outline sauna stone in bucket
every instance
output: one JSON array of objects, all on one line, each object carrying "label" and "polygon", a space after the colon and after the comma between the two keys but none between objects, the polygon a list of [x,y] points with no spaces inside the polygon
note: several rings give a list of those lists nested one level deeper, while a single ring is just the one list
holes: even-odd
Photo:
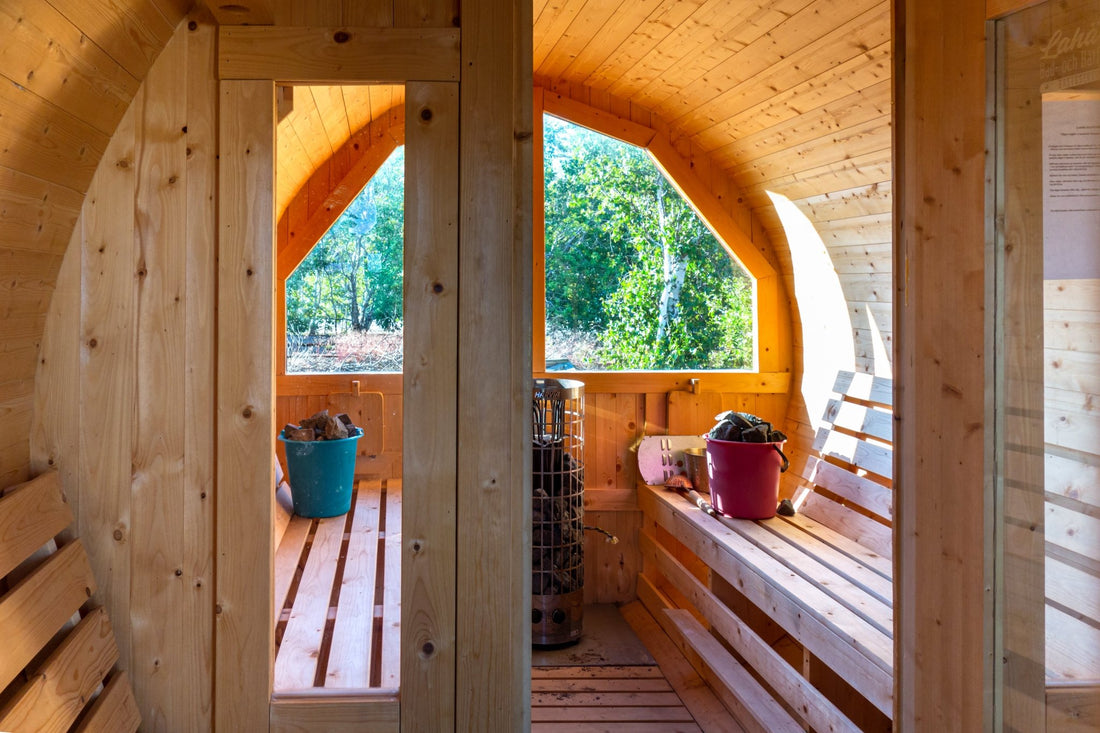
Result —
[{"label": "sauna stone in bucket", "polygon": [[775,515],[778,498],[779,476],[789,465],[781,447],[787,438],[782,432],[774,429],[771,424],[751,414],[730,411],[716,417],[717,423],[707,437],[707,459],[712,504],[717,511],[727,516],[748,519],[764,519]]}]

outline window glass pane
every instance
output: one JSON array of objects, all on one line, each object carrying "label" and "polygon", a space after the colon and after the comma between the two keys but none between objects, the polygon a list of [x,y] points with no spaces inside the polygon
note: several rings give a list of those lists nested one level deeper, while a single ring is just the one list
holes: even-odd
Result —
[{"label": "window glass pane", "polygon": [[404,183],[404,147],[398,147],[288,279],[286,289],[287,373],[380,372],[400,372],[402,368],[402,334]]},{"label": "window glass pane", "polygon": [[661,370],[750,369],[753,363],[753,283],[643,150],[549,115],[544,117],[544,148],[546,236],[546,361],[548,370]]}]

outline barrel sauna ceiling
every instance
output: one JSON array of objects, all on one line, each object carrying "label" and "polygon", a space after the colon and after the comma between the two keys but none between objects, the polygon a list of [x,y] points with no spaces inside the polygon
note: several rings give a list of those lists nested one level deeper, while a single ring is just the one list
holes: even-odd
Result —
[{"label": "barrel sauna ceiling", "polygon": [[[750,207],[753,221],[746,225],[766,236],[793,299],[795,291],[786,232],[769,192],[790,199],[819,233],[837,273],[851,319],[856,369],[879,370],[890,343],[890,5],[883,0],[534,0],[534,83],[554,94],[651,126],[673,143],[717,195]],[[202,5],[186,0],[12,0],[0,9],[0,258],[0,417],[0,477],[8,484],[30,474],[29,440],[39,345],[57,274],[91,179],[118,124],[177,25],[211,18]],[[346,90],[296,91],[285,120],[296,138],[280,147],[280,184],[298,190],[357,121]],[[361,25],[374,23],[363,8],[385,15],[388,3],[270,1],[275,24]],[[874,339],[887,344],[876,361]],[[796,364],[802,347],[795,323]],[[295,194],[279,190],[283,205]]]}]

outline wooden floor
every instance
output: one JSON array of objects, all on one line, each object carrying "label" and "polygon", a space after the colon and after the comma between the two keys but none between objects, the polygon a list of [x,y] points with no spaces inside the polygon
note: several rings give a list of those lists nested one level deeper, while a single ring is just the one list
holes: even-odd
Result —
[{"label": "wooden floor", "polygon": [[[275,697],[332,693],[381,699],[396,694],[399,685],[401,494],[400,481],[357,481],[350,514],[325,520],[293,516],[276,551],[275,586],[275,625],[277,646],[274,677]],[[618,610],[657,663],[592,666],[545,666],[532,669],[532,730],[538,733],[600,731],[642,733],[735,733],[742,730],[645,608],[636,601]]]},{"label": "wooden floor", "polygon": [[275,557],[275,623],[277,648],[273,687],[275,694],[321,688],[354,692],[395,693],[399,685],[401,496],[400,481],[357,481],[351,510],[347,515],[328,519],[292,517]]},{"label": "wooden floor", "polygon": [[658,664],[587,666],[539,666],[532,669],[532,733],[542,733],[604,731],[630,733],[700,733],[737,733],[743,730],[641,603],[633,602],[618,610]]}]

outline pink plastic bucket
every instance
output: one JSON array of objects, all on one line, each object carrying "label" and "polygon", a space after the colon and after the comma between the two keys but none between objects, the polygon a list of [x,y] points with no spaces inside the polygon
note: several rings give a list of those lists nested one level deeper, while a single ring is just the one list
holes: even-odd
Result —
[{"label": "pink plastic bucket", "polygon": [[716,440],[707,438],[707,462],[710,484],[711,502],[717,511],[726,516],[747,519],[761,519],[773,517],[777,509],[780,474],[787,468],[787,461],[781,450],[784,443],[753,443]]}]

